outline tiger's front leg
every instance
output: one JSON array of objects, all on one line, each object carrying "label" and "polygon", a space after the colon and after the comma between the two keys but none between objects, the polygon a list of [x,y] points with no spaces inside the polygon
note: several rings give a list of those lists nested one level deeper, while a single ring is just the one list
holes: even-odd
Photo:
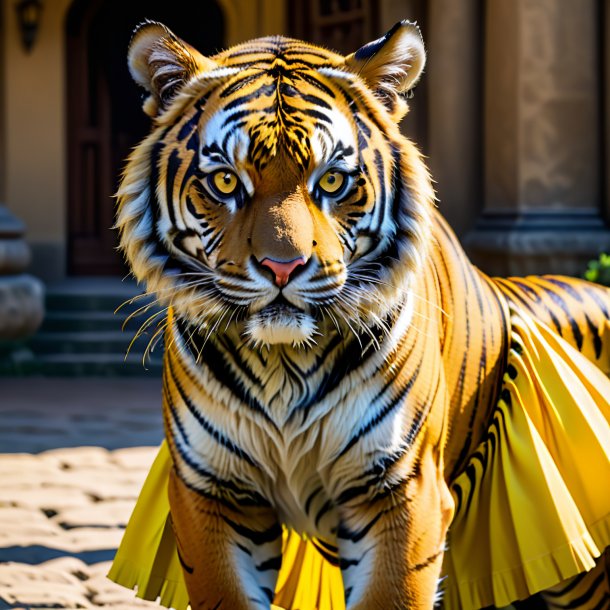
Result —
[{"label": "tiger's front leg", "polygon": [[173,469],[169,481],[169,495],[171,516],[190,601],[190,607],[195,610],[269,610],[281,561],[282,529],[272,508],[262,507],[233,508],[228,503],[206,497],[189,488],[179,477]]},{"label": "tiger's front leg", "polygon": [[415,460],[411,472],[403,483],[378,497],[375,501],[358,506],[343,506],[341,513],[342,523],[338,536],[338,544],[348,610],[429,610],[433,608],[438,587],[447,530],[454,512],[454,503],[432,449],[426,449],[421,458]]}]

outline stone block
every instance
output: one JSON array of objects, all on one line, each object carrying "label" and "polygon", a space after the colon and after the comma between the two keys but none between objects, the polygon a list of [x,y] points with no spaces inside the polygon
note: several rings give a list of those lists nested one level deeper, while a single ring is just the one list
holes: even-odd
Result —
[{"label": "stone block", "polygon": [[118,528],[125,527],[130,516],[134,506],[134,502],[130,500],[112,500],[105,502],[101,502],[84,506],[65,509],[58,512],[59,513],[51,518],[53,522],[65,528],[73,528],[90,526],[111,528]]},{"label": "stone block", "polygon": [[141,447],[135,447],[116,450],[111,453],[110,460],[121,468],[129,470],[141,470],[148,471],[150,468],[158,451],[158,447]]},{"label": "stone block", "polygon": [[35,332],[41,324],[44,314],[44,291],[42,283],[32,276],[21,274],[22,275],[0,276],[0,339],[13,340],[25,337]]},{"label": "stone block", "polygon": [[0,565],[0,586],[19,585],[36,582],[43,582],[56,583],[75,586],[82,590],[82,579],[77,574],[83,574],[87,569],[87,565],[75,558],[62,558],[37,565],[21,564],[12,562]]},{"label": "stone block", "polygon": [[92,497],[84,491],[76,487],[71,489],[59,488],[52,486],[46,487],[40,486],[29,488],[8,488],[0,485],[0,506],[9,507],[34,508],[39,510],[52,509],[57,511],[66,508],[83,505],[92,502]]},{"label": "stone block", "polygon": [[45,461],[66,469],[79,469],[85,467],[108,465],[110,456],[109,451],[101,447],[89,446],[80,446],[82,447],[52,449],[40,454],[40,458]]},{"label": "stone block", "polygon": [[8,603],[15,605],[22,604],[26,607],[47,608],[59,608],[72,609],[93,607],[87,596],[86,588],[62,583],[51,583],[43,581],[41,582],[15,583],[4,588],[3,597]]}]

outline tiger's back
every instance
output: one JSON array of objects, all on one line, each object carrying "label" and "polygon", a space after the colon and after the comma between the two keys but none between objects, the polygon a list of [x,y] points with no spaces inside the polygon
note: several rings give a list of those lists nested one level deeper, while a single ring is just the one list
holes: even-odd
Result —
[{"label": "tiger's back", "polygon": [[549,275],[547,276],[531,276],[523,278],[496,278],[495,281],[513,306],[524,308],[579,351],[605,373],[610,376],[610,325],[610,297],[608,288],[586,281],[570,277]]}]

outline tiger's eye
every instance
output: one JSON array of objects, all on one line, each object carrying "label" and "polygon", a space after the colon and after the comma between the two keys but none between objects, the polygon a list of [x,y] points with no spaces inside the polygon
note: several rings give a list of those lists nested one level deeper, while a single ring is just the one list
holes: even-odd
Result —
[{"label": "tiger's eye", "polygon": [[218,192],[224,195],[231,195],[236,189],[238,185],[238,178],[233,172],[226,170],[222,170],[215,172],[212,176],[212,181],[213,185]]},{"label": "tiger's eye", "polygon": [[335,170],[328,170],[322,177],[317,184],[323,192],[330,195],[338,193],[344,185],[345,179],[344,174]]}]

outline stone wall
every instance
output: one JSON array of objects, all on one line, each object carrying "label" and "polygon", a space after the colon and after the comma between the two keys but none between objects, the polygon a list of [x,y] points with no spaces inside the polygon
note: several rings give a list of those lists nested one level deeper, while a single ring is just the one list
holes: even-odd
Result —
[{"label": "stone wall", "polygon": [[610,173],[610,95],[610,6],[603,0],[385,0],[381,3],[387,29],[398,18],[419,19],[428,51],[428,66],[411,102],[412,111],[405,121],[405,131],[419,143],[427,156],[436,184],[440,209],[463,240],[476,264],[489,273],[502,275],[555,272],[580,275],[586,267],[586,261],[610,249],[609,213]]}]

